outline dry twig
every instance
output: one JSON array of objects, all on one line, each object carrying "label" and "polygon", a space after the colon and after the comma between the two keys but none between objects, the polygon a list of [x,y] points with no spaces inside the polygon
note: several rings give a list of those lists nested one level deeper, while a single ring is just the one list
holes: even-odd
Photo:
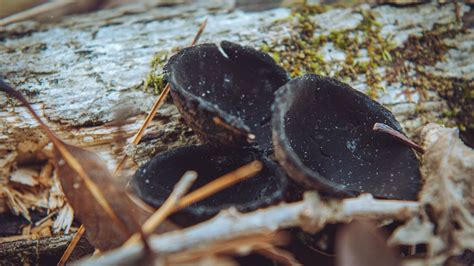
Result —
[{"label": "dry twig", "polygon": [[[197,177],[197,173],[192,171],[186,172],[175,187],[171,194],[159,210],[154,213],[145,223],[142,227],[143,233],[147,235],[153,232],[155,228],[157,228],[161,222],[174,212],[178,211],[187,206],[204,199],[222,190],[256,174],[263,168],[262,163],[258,161],[254,161],[222,176],[192,192],[181,199],[182,195],[187,192],[187,191]],[[134,234],[124,245],[126,246],[138,241],[138,235]]]},{"label": "dry twig", "polygon": [[[286,203],[249,213],[243,214],[238,212],[234,209],[225,210],[215,217],[206,222],[181,230],[150,237],[150,246],[152,250],[164,256],[193,249],[202,245],[209,245],[213,243],[258,234],[274,232],[281,229],[293,227],[300,227],[309,232],[315,232],[321,229],[328,223],[348,222],[353,219],[360,218],[385,219],[407,219],[417,213],[420,207],[418,202],[390,200],[377,200],[367,194],[355,198],[342,200],[332,200],[328,202],[321,201],[317,193],[307,192],[303,200],[295,203]],[[102,258],[95,258],[83,261],[83,264],[92,265],[113,265],[119,263],[132,263],[141,256],[142,249],[140,245],[134,244],[105,254]]]},{"label": "dry twig", "polygon": [[[180,180],[175,186],[172,192],[167,199],[159,209],[143,224],[142,229],[144,236],[151,234],[174,210],[177,204],[181,198],[189,189],[197,177],[197,173],[193,171],[187,171]],[[139,240],[140,235],[136,233],[131,237],[123,244],[126,246],[132,244]]]},{"label": "dry twig", "polygon": [[406,145],[414,149],[420,153],[422,154],[426,151],[423,148],[407,137],[403,134],[387,125],[382,123],[375,123],[373,127],[374,132],[375,131],[379,131],[389,135]]},{"label": "dry twig", "polygon": [[[145,119],[144,122],[136,134],[131,142],[131,144],[135,145],[139,144],[145,130],[151,122],[155,115],[158,109],[162,104],[166,98],[169,93],[170,89],[170,85],[168,82],[157,100],[152,107],[152,108]],[[206,17],[200,26],[190,46],[195,45],[198,41],[204,30],[207,24],[207,19]],[[120,171],[125,164],[127,160],[128,156],[125,154],[116,167],[114,171],[114,175]]]},{"label": "dry twig", "polygon": [[85,232],[85,228],[82,224],[67,247],[60,260],[57,265],[60,266],[64,266],[67,261],[75,248],[80,239],[84,233]]},{"label": "dry twig", "polygon": [[177,211],[195,202],[199,201],[212,195],[243,180],[243,179],[251,177],[258,173],[263,167],[262,163],[258,161],[254,161],[222,176],[192,192],[184,197],[177,205],[173,211]]}]

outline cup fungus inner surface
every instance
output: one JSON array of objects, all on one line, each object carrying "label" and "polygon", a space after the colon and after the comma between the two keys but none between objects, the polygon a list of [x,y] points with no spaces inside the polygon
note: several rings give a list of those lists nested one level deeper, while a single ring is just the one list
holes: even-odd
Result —
[{"label": "cup fungus inner surface", "polygon": [[186,171],[193,170],[198,173],[198,177],[191,188],[190,192],[256,159],[261,160],[264,165],[264,169],[255,176],[240,182],[188,207],[184,211],[191,216],[189,221],[176,221],[179,223],[189,225],[188,222],[204,220],[224,209],[233,206],[242,211],[250,211],[260,207],[266,206],[282,199],[286,186],[286,178],[276,164],[265,158],[260,158],[253,152],[246,150],[219,150],[207,145],[201,146],[189,146],[172,150],[156,156],[138,170],[132,180],[132,187],[143,200],[154,207],[160,207],[172,191],[175,185]]},{"label": "cup fungus inner surface", "polygon": [[[241,46],[224,40],[219,46],[215,44],[204,44],[184,49],[170,59],[165,69],[173,91],[178,90],[185,95],[199,101],[200,108],[205,108],[214,112],[216,116],[247,134],[250,133],[256,136],[256,141],[261,150],[267,150],[272,148],[271,137],[271,105],[274,99],[274,92],[288,81],[288,75],[282,68],[277,65],[269,55],[248,47]],[[193,119],[204,119],[199,117]]]},{"label": "cup fungus inner surface", "polygon": [[342,83],[315,75],[306,75],[288,83],[277,98],[276,105],[281,104],[279,111],[280,123],[283,123],[283,132],[278,132],[280,141],[287,144],[291,150],[289,158],[309,170],[311,182],[338,190],[355,194],[367,192],[379,197],[388,198],[415,199],[420,187],[420,176],[417,158],[412,150],[391,137],[372,130],[374,123],[379,122],[384,123],[400,131],[400,126],[391,113],[383,107],[363,94]]}]

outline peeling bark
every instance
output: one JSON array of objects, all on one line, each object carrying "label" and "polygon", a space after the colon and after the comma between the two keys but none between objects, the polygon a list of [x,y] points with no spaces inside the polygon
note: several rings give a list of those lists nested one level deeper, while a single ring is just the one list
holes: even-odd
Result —
[{"label": "peeling bark", "polygon": [[[15,240],[0,242],[0,252],[1,256],[0,263],[2,265],[52,265],[56,264],[75,234],[68,234],[49,237],[43,237],[36,239],[29,236],[27,237],[20,237]],[[70,259],[72,261],[92,253],[94,249],[85,238],[82,238],[76,247]]]}]

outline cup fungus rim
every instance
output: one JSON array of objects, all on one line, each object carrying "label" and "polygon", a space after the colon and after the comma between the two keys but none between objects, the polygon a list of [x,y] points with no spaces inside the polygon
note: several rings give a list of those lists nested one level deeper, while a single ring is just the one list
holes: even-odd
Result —
[{"label": "cup fungus rim", "polygon": [[[197,103],[197,107],[213,114],[220,119],[226,125],[223,127],[230,127],[232,131],[240,135],[247,137],[247,142],[255,142],[255,140],[251,137],[253,133],[250,127],[247,125],[245,120],[222,109],[219,104],[208,101],[189,91],[176,81],[173,75],[171,75],[171,65],[178,61],[180,57],[186,53],[187,51],[199,49],[209,49],[216,48],[227,58],[229,57],[224,50],[225,50],[224,46],[231,48],[236,47],[259,60],[264,63],[276,74],[273,75],[283,78],[285,75],[285,84],[290,80],[289,75],[282,67],[278,65],[270,55],[264,52],[257,50],[253,47],[224,40],[219,43],[204,43],[189,47],[183,49],[171,57],[164,67],[165,79],[171,84],[171,93],[176,93],[180,94],[179,98],[184,99],[185,104]],[[274,97],[279,88],[277,88],[272,95],[273,99],[271,102],[273,103],[275,99]],[[271,119],[272,113],[271,106],[269,112]]]},{"label": "cup fungus rim", "polygon": [[330,82],[335,81],[316,74],[304,74],[293,79],[281,87],[276,93],[274,102],[272,106],[273,113],[272,122],[272,136],[274,148],[278,159],[283,168],[295,168],[302,172],[306,176],[311,178],[309,179],[299,175],[287,174],[293,179],[298,182],[310,187],[323,190],[339,196],[350,196],[355,194],[344,189],[342,185],[331,181],[327,179],[318,172],[311,169],[304,164],[291,146],[286,134],[284,123],[286,113],[288,112],[295,98],[295,94],[289,92],[295,89],[291,85],[303,79],[312,78],[326,79]]},{"label": "cup fungus rim", "polygon": [[[293,84],[306,80],[314,81],[318,80],[329,84],[332,86],[337,86],[350,91],[354,92],[354,95],[360,98],[365,102],[367,102],[365,94],[354,89],[348,85],[332,78],[326,77],[316,74],[306,74],[295,78],[284,85],[277,91],[274,102],[272,106],[273,113],[272,122],[272,135],[273,143],[277,159],[290,177],[299,183],[311,188],[320,190],[332,196],[341,197],[356,196],[362,192],[353,189],[349,189],[340,184],[330,180],[317,171],[311,169],[303,163],[299,155],[296,154],[291,145],[284,126],[285,117],[296,97],[296,90],[304,90],[303,86],[293,86]],[[397,131],[401,129],[394,116],[379,103],[374,101],[372,104],[382,107],[381,111],[385,117],[395,123]]]},{"label": "cup fungus rim", "polygon": [[[277,180],[278,182],[277,189],[272,191],[265,200],[248,201],[244,203],[233,204],[231,203],[219,204],[215,206],[195,206],[195,204],[186,207],[181,210],[191,215],[196,217],[211,216],[215,215],[221,211],[232,207],[244,212],[258,209],[259,208],[270,205],[276,202],[280,202],[285,200],[285,194],[288,189],[288,180],[285,173],[278,164],[264,155],[263,156],[260,152],[250,148],[243,148],[239,150],[251,153],[254,153],[263,164],[264,166],[261,172],[257,173],[255,177],[249,177],[254,179],[266,169],[271,172],[273,177],[272,180]],[[227,149],[219,149],[214,146],[207,144],[202,144],[200,145],[189,145],[169,150],[155,156],[150,160],[139,168],[137,171],[156,161],[171,160],[171,158],[175,159],[184,154],[188,154],[196,151],[201,152],[212,151],[221,153],[222,152],[226,152]],[[142,188],[140,187],[148,183],[136,179],[137,172],[135,173],[131,180],[130,184],[135,193],[143,200],[149,204],[156,206],[161,205],[165,202],[167,196],[160,199],[155,198],[153,203],[145,198],[150,198],[150,195],[144,196]],[[206,160],[206,158],[201,158],[200,156],[199,160]],[[175,185],[179,180],[179,176],[176,180]],[[230,169],[229,172],[230,172],[236,169]],[[232,156],[237,156],[240,154],[235,154]],[[244,182],[248,179],[240,181],[240,182]],[[185,169],[188,170],[196,170],[194,169]],[[200,177],[198,171],[198,179]]]}]

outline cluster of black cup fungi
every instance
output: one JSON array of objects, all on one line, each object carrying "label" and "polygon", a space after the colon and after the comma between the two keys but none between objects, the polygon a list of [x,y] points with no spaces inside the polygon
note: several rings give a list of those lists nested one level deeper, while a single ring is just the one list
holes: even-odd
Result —
[{"label": "cluster of black cup fungi", "polygon": [[161,153],[145,164],[137,171],[132,181],[133,190],[145,201],[158,208],[171,192],[174,186],[187,170],[194,170],[200,175],[191,190],[201,186],[228,172],[254,160],[261,160],[264,169],[255,176],[192,205],[172,216],[173,221],[183,226],[189,226],[210,218],[221,210],[232,206],[243,212],[251,211],[280,202],[295,199],[302,190],[316,190],[326,197],[348,197],[370,192],[376,198],[415,200],[421,184],[418,160],[413,150],[387,135],[372,130],[374,123],[384,123],[397,130],[403,131],[392,113],[365,95],[338,81],[313,74],[307,74],[290,80],[289,75],[267,54],[248,47],[225,41],[220,44],[203,44],[187,48],[172,56],[165,67],[166,79],[170,82],[173,101],[187,123],[207,144],[196,146],[188,146]]}]

